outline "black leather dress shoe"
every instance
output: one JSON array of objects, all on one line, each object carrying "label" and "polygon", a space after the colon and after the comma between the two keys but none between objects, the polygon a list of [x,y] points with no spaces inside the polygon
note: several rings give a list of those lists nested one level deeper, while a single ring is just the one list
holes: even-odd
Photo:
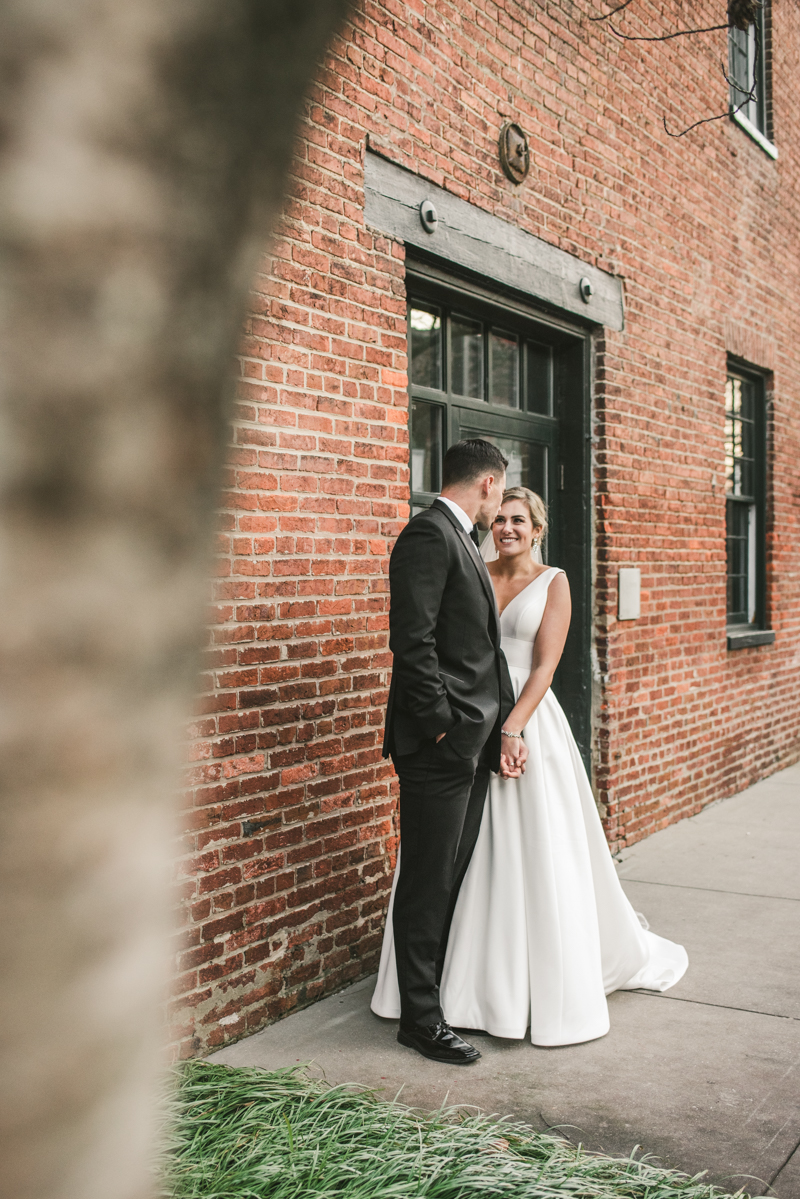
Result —
[{"label": "black leather dress shoe", "polygon": [[446,1022],[442,1021],[429,1027],[423,1027],[415,1025],[401,1024],[398,1031],[397,1040],[401,1045],[414,1049],[427,1058],[444,1063],[456,1065],[470,1065],[481,1057],[480,1052],[457,1035]]}]

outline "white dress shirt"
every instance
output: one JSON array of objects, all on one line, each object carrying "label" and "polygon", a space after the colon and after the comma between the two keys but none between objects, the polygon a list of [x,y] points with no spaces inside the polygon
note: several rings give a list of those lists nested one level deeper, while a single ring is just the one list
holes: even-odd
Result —
[{"label": "white dress shirt", "polygon": [[450,509],[456,516],[464,530],[469,536],[472,532],[474,524],[460,506],[449,498],[440,495],[438,499]]}]

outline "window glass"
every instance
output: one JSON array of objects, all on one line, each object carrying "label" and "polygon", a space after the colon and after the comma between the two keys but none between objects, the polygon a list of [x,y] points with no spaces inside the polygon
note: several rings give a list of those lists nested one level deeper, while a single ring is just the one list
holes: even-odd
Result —
[{"label": "window glass", "polygon": [[746,32],[731,26],[729,30],[729,59],[730,105],[750,120],[759,131],[766,136],[766,122],[764,54],[764,19],[762,10],[757,15],[756,21]]},{"label": "window glass", "polygon": [[749,45],[749,31],[743,31],[731,26],[729,33],[729,75],[733,85],[731,99],[732,103],[740,102],[750,90],[751,80],[749,69]]},{"label": "window glass", "polygon": [[413,306],[409,312],[410,352],[411,356],[411,381],[413,385],[436,389],[442,389],[442,324],[439,309],[417,306]]},{"label": "window glass", "polygon": [[481,323],[458,315],[452,315],[450,325],[451,353],[451,391],[456,395],[479,399],[483,399],[483,327]]},{"label": "window glass", "polygon": [[492,329],[490,336],[490,399],[493,404],[514,408],[519,406],[518,392],[519,384],[519,343],[516,335]]},{"label": "window glass", "polygon": [[552,352],[551,347],[528,342],[526,346],[526,407],[529,412],[547,416],[552,415]]},{"label": "window glass", "polygon": [[442,409],[437,405],[414,399],[411,406],[411,445],[410,449],[411,469],[411,492],[421,492],[434,493],[439,491],[441,486],[440,480],[442,452]]},{"label": "window glass", "polygon": [[749,381],[729,376],[726,386],[726,426],[725,430],[726,452],[726,490],[729,495],[740,497],[752,497],[754,492],[754,407],[753,386]]},{"label": "window glass", "polygon": [[754,549],[753,529],[754,505],[729,502],[727,509],[727,558],[728,562],[727,595],[727,613],[729,623],[746,623],[752,621],[754,614],[751,610],[750,596],[755,590],[753,577],[751,586],[751,542]]}]

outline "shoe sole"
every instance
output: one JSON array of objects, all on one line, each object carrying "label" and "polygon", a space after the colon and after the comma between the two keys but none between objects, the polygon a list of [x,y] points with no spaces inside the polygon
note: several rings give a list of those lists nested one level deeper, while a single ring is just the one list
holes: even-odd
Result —
[{"label": "shoe sole", "polygon": [[459,1066],[468,1066],[473,1064],[481,1058],[480,1052],[476,1051],[474,1057],[470,1058],[452,1059],[444,1058],[440,1055],[427,1052],[415,1043],[412,1039],[407,1037],[398,1031],[397,1040],[400,1045],[410,1048],[429,1059],[444,1064]]}]

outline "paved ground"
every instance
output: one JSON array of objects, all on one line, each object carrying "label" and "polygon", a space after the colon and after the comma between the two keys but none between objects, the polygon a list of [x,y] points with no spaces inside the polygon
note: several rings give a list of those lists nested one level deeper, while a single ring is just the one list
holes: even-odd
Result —
[{"label": "paved ground", "polygon": [[637,1145],[667,1164],[692,1173],[708,1169],[709,1177],[731,1191],[743,1186],[753,1194],[800,1198],[800,764],[649,838],[621,856],[620,875],[635,907],[646,914],[654,930],[687,946],[691,966],[683,981],[668,994],[618,993],[610,998],[611,1033],[592,1044],[554,1049],[533,1048],[530,1044],[480,1037],[483,1060],[468,1069],[443,1068],[395,1044],[395,1023],[375,1018],[367,1008],[374,980],[367,980],[220,1052],[210,1060],[272,1068],[309,1060],[331,1082],[354,1081],[383,1088],[387,1095],[430,1110],[444,1103],[474,1104],[485,1111],[517,1116],[540,1128],[558,1127],[573,1140],[625,1156]]}]

